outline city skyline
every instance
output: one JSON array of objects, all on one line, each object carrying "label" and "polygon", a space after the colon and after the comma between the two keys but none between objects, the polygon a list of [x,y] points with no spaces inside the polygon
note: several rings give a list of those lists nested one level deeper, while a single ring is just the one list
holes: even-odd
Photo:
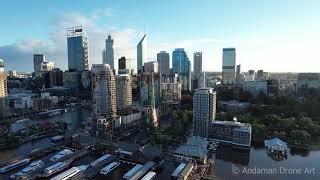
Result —
[{"label": "city skyline", "polygon": [[[185,48],[189,57],[196,51],[203,51],[203,70],[208,71],[222,71],[222,48],[233,47],[237,49],[237,64],[241,64],[243,72],[252,69],[262,69],[267,72],[319,72],[320,65],[317,44],[320,39],[319,33],[320,28],[316,20],[320,17],[320,2],[316,1],[301,2],[284,0],[280,2],[274,1],[265,2],[259,1],[248,2],[238,1],[228,2],[204,1],[200,4],[196,4],[192,1],[183,1],[184,7],[179,7],[179,1],[174,2],[150,3],[146,1],[140,1],[134,5],[122,2],[98,2],[94,3],[84,2],[75,5],[68,2],[55,2],[37,3],[33,1],[26,3],[23,8],[14,6],[15,1],[0,1],[4,10],[0,12],[0,16],[5,19],[11,18],[10,22],[4,21],[4,26],[0,29],[0,33],[4,35],[0,41],[0,57],[7,62],[7,70],[27,71],[31,72],[33,68],[33,54],[44,53],[48,59],[54,62],[56,67],[67,70],[67,48],[66,28],[74,26],[82,26],[88,31],[89,47],[89,65],[101,63],[101,52],[108,34],[110,33],[114,40],[115,59],[125,56],[133,60],[131,64],[136,65],[136,46],[145,31],[148,37],[148,61],[155,61],[158,52],[167,51],[170,55],[175,48]],[[40,11],[29,12],[33,8],[37,8]],[[167,13],[161,13],[163,8],[167,8]],[[29,26],[30,20],[36,20],[36,22]],[[7,12],[14,10],[15,16]],[[191,67],[193,67],[193,58],[191,58]],[[118,67],[117,60],[114,67]],[[143,16],[148,13],[148,17]],[[22,62],[25,66],[20,66]]]}]

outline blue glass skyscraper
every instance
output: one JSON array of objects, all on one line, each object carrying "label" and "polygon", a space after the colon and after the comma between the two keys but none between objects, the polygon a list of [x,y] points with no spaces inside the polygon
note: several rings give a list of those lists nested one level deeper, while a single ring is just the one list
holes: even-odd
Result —
[{"label": "blue glass skyscraper", "polygon": [[174,50],[172,54],[172,59],[173,73],[175,74],[179,74],[182,85],[182,90],[191,90],[191,66],[190,61],[187,55],[187,54],[183,48],[178,48]]},{"label": "blue glass skyscraper", "polygon": [[83,30],[81,26],[77,26],[79,27],[72,27],[67,29],[67,36],[68,56],[68,67],[69,71],[83,71],[88,70],[89,67],[88,62],[88,39]]}]

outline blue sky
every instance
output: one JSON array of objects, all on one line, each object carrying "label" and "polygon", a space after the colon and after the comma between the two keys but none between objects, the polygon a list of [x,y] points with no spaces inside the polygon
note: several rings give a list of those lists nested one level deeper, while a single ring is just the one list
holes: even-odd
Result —
[{"label": "blue sky", "polygon": [[[194,51],[204,51],[204,69],[208,71],[221,71],[222,47],[235,47],[237,51],[237,64],[242,64],[243,71],[250,69],[262,69],[272,72],[290,71],[297,72],[318,72],[320,68],[320,47],[318,43],[320,39],[320,1],[316,0],[228,0],[171,0],[153,1],[147,0],[123,1],[91,1],[87,0],[69,1],[57,0],[53,1],[33,0],[24,1],[12,0],[0,0],[0,18],[1,22],[0,35],[0,58],[6,59],[7,69],[15,69],[22,71],[32,71],[32,54],[41,52],[46,53],[48,59],[53,61],[64,70],[67,66],[65,28],[75,25],[83,25],[88,33],[90,50],[89,58],[90,63],[101,63],[101,51],[104,45],[104,39],[109,32],[114,35],[115,43],[115,57],[125,56],[135,60],[135,46],[144,31],[148,34],[148,60],[154,60],[158,51],[166,50],[171,53],[174,48],[183,47],[187,50],[191,60]],[[21,66],[22,62],[26,66]]]}]

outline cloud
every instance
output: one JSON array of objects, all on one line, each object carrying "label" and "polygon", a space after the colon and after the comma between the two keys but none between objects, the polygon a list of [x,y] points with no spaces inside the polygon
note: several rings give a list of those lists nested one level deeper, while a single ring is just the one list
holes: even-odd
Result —
[{"label": "cloud", "polygon": [[[136,59],[135,51],[137,32],[135,29],[130,28],[116,29],[110,25],[111,29],[103,29],[96,25],[98,20],[105,17],[111,17],[113,13],[112,9],[108,8],[98,10],[87,16],[81,14],[76,12],[60,14],[56,20],[52,21],[50,29],[49,40],[33,39],[27,39],[8,45],[0,46],[0,57],[6,60],[6,70],[14,69],[18,71],[33,71],[33,53],[46,53],[46,59],[54,62],[56,67],[66,70],[67,68],[67,51],[66,28],[74,26],[83,26],[88,36],[89,42],[89,64],[102,63],[101,52],[105,45],[105,39],[110,31],[112,36],[115,40],[114,42],[115,54],[115,60],[121,56],[125,56],[131,59]],[[114,62],[117,68],[117,60]]]}]

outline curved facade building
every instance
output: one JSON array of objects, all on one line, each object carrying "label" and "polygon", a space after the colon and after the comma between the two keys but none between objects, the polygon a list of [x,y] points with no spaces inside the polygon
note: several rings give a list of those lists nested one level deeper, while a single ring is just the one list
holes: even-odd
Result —
[{"label": "curved facade building", "polygon": [[117,105],[117,109],[118,115],[122,116],[127,115],[131,112],[132,98],[132,84],[131,80],[130,75],[126,74],[121,74],[116,77],[116,83]]},{"label": "curved facade building", "polygon": [[115,77],[111,68],[110,65],[106,64],[93,64],[92,67],[92,80],[93,102],[93,111],[96,116],[102,116],[108,119],[113,119],[116,115],[116,88]]}]

